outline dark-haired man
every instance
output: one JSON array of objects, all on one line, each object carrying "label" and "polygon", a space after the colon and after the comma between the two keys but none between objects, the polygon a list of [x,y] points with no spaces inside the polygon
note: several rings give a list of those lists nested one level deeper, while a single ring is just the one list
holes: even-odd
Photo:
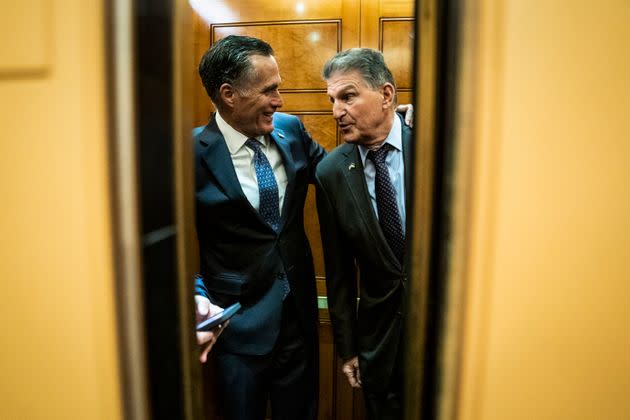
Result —
[{"label": "dark-haired man", "polygon": [[217,110],[207,125],[194,130],[196,193],[196,223],[200,254],[200,275],[196,287],[198,312],[210,313],[239,300],[245,309],[233,317],[214,347],[220,394],[218,400],[226,420],[263,420],[270,399],[273,419],[306,420],[315,419],[317,395],[317,315],[315,279],[311,251],[304,231],[303,212],[308,185],[314,178],[314,171],[325,152],[309,135],[297,117],[275,112],[284,104],[278,90],[281,80],[272,48],[262,40],[241,36],[229,36],[214,44],[204,55],[199,66],[199,72],[207,92]]}]

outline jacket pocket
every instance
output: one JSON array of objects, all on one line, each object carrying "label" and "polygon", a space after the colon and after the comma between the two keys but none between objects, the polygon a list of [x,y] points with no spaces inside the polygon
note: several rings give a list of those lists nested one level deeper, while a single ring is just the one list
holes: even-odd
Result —
[{"label": "jacket pocket", "polygon": [[211,294],[215,293],[223,295],[240,296],[244,285],[246,281],[246,277],[240,274],[227,272],[225,273],[208,274],[204,279],[204,283]]}]

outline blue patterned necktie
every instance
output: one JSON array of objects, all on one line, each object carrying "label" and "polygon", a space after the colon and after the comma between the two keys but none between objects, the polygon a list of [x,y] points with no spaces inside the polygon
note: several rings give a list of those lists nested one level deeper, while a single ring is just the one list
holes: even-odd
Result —
[{"label": "blue patterned necktie", "polygon": [[376,199],[379,222],[383,233],[391,249],[402,263],[405,251],[405,239],[402,228],[402,224],[396,198],[396,191],[391,181],[386,161],[387,154],[392,147],[391,145],[387,143],[377,150],[370,150],[366,157],[373,162],[376,170],[375,183]]},{"label": "blue patterned necktie", "polygon": [[277,182],[270,164],[267,158],[261,148],[261,144],[253,138],[248,138],[245,145],[254,151],[254,155],[253,159],[259,190],[259,212],[261,216],[273,229],[277,231],[280,219],[279,210],[279,198]]},{"label": "blue patterned necktie", "polygon": [[[254,155],[253,159],[259,190],[259,213],[265,221],[276,231],[278,230],[280,218],[279,209],[279,195],[277,183],[271,166],[267,158],[261,148],[261,143],[251,137],[246,141],[245,145],[254,151]],[[290,291],[290,286],[287,278],[284,274],[279,276],[279,281],[281,282],[283,290],[283,301]]]}]

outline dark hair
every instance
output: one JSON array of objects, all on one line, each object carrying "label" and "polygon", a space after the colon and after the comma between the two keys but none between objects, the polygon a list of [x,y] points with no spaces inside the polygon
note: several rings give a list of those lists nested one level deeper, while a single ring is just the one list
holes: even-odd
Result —
[{"label": "dark hair", "polygon": [[384,60],[383,54],[379,51],[367,48],[354,48],[338,53],[326,62],[322,71],[323,78],[328,80],[333,73],[338,71],[343,72],[354,71],[358,71],[369,86],[373,89],[377,89],[386,83],[391,83],[395,88],[396,86],[394,79]]},{"label": "dark hair", "polygon": [[221,105],[219,98],[219,89],[222,84],[227,83],[238,89],[242,87],[244,83],[250,79],[253,68],[250,59],[251,55],[273,56],[273,50],[269,44],[259,39],[245,36],[230,35],[215,43],[207,50],[200,61],[198,69],[200,77],[208,95],[217,106]]}]

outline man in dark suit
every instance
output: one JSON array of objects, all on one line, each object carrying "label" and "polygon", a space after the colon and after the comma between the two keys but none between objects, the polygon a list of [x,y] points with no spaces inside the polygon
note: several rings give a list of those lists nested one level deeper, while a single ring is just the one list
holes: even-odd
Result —
[{"label": "man in dark suit", "polygon": [[[338,351],[344,362],[343,369],[351,386],[363,388],[368,418],[375,420],[401,419],[402,357],[402,343],[405,290],[408,260],[405,254],[406,187],[409,183],[411,131],[395,112],[396,94],[395,82],[379,51],[356,48],[339,53],[327,62],[323,71],[336,120],[346,143],[333,150],[318,166],[316,173],[317,201],[324,251],[329,309]],[[357,266],[360,273],[360,290],[357,294]]]},{"label": "man in dark suit", "polygon": [[270,399],[273,419],[306,420],[315,419],[317,396],[317,312],[315,279],[311,251],[304,231],[303,212],[308,184],[313,181],[315,168],[326,152],[309,136],[299,118],[275,112],[283,104],[278,90],[281,80],[272,48],[262,40],[241,36],[228,36],[213,45],[200,61],[199,72],[205,88],[217,110],[207,125],[194,130],[196,194],[196,224],[200,254],[200,275],[196,284],[198,321],[237,301],[243,305],[243,309],[231,319],[214,348],[220,394],[217,398],[226,420],[263,420]]}]

